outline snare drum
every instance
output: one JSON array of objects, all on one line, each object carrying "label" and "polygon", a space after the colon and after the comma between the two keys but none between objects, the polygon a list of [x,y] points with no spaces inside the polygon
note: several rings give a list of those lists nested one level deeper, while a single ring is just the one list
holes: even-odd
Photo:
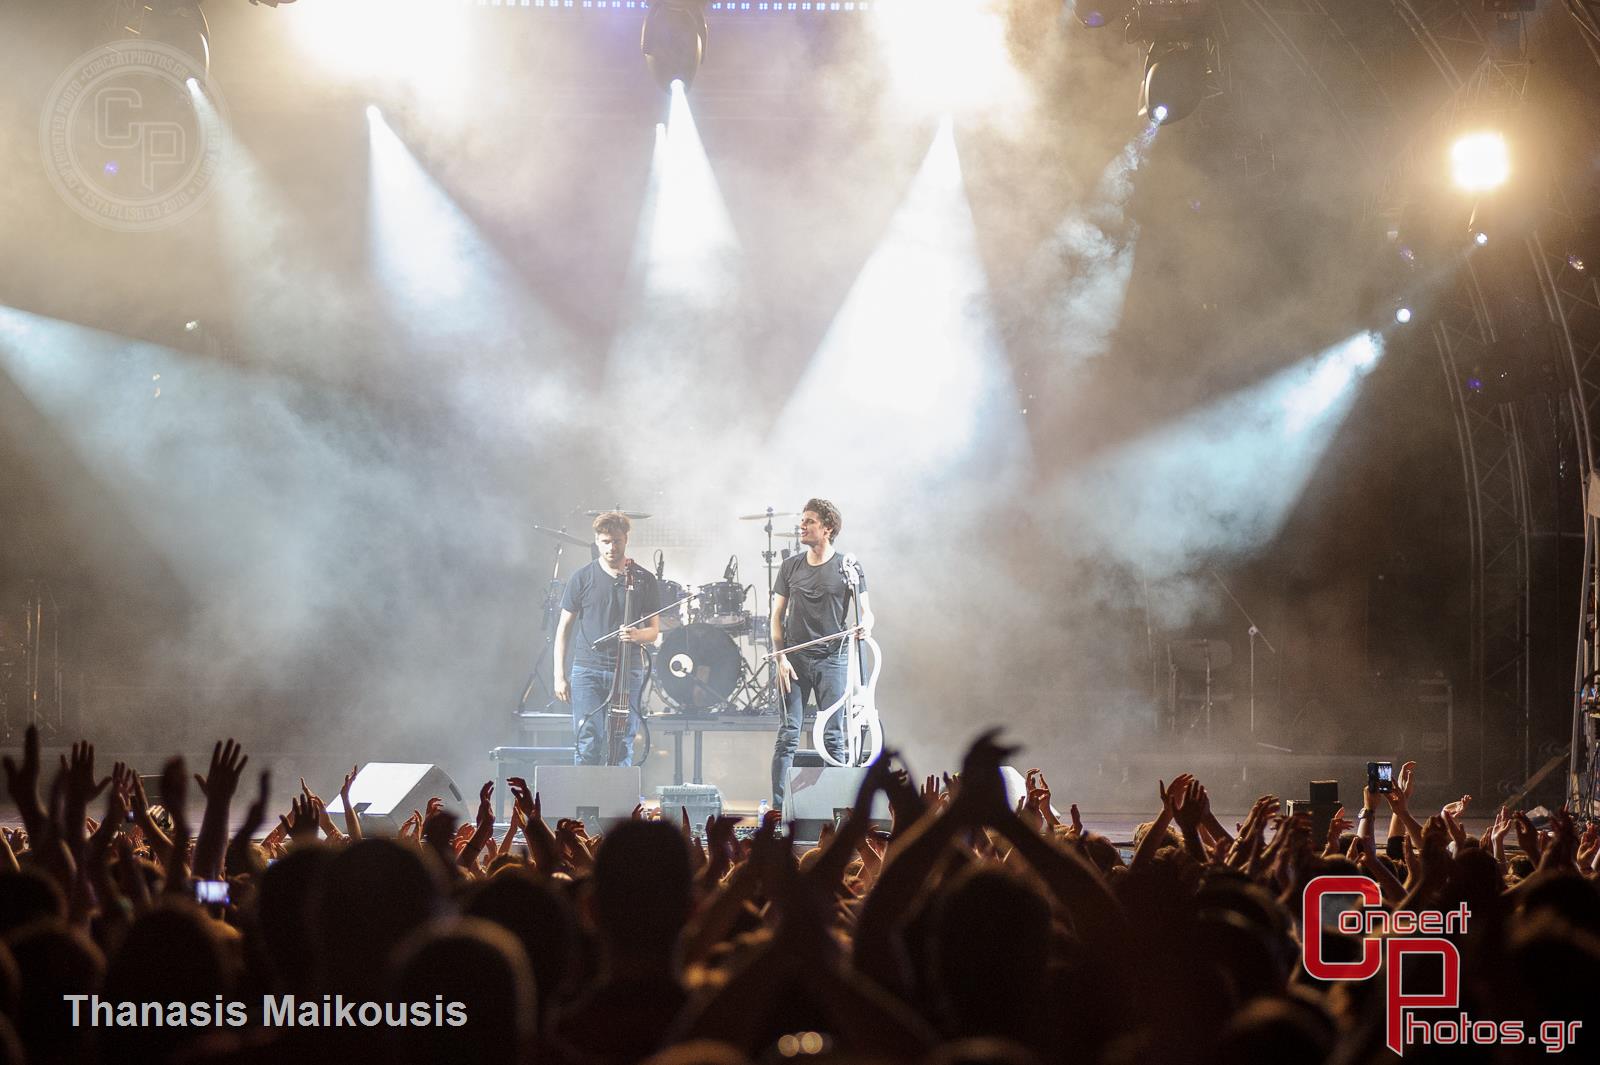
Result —
[{"label": "snare drum", "polygon": [[735,581],[720,581],[700,586],[695,621],[721,628],[742,628],[748,624],[749,612],[744,608],[749,589]]}]

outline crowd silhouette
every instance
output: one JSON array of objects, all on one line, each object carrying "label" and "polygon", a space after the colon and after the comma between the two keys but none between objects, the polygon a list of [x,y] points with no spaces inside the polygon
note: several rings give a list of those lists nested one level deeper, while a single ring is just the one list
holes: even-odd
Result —
[{"label": "crowd silhouette", "polygon": [[[721,817],[691,833],[686,818],[636,816],[603,833],[574,820],[544,821],[538,795],[514,778],[511,828],[497,839],[487,783],[475,819],[463,825],[437,801],[411,815],[397,838],[367,838],[354,812],[339,826],[304,782],[283,815],[269,813],[270,779],[261,773],[230,836],[248,758],[232,740],[218,744],[203,776],[169,761],[155,803],[128,765],[97,777],[93,746],[79,743],[46,775],[32,729],[18,759],[5,758],[6,785],[24,827],[0,833],[0,1064],[219,1062],[737,1065],[798,1059],[1000,1065],[1149,1062],[1231,1065],[1306,1065],[1386,1059],[1384,974],[1366,981],[1312,979],[1302,962],[1304,886],[1318,875],[1368,876],[1391,911],[1470,910],[1470,922],[1452,936],[1461,954],[1460,1011],[1475,1020],[1566,1021],[1570,1045],[1409,1045],[1407,1059],[1491,1062],[1586,1054],[1600,975],[1600,828],[1558,811],[1544,827],[1504,809],[1478,838],[1463,829],[1466,797],[1430,815],[1415,809],[1417,767],[1407,762],[1390,794],[1365,793],[1360,817],[1335,816],[1324,838],[1313,839],[1311,819],[1264,795],[1230,831],[1213,812],[1206,786],[1187,773],[1152,790],[1153,819],[1139,829],[1130,855],[1055,806],[1043,773],[1029,772],[1026,799],[1008,803],[1000,768],[1013,754],[991,731],[974,741],[957,773],[914,779],[889,751],[867,770],[854,810],[803,854],[774,812],[747,838]],[[1325,926],[1324,956],[1352,961],[1363,947],[1356,937]],[[891,831],[875,829],[867,813],[882,794],[893,812]],[[1405,981],[1439,980],[1423,966]]]}]

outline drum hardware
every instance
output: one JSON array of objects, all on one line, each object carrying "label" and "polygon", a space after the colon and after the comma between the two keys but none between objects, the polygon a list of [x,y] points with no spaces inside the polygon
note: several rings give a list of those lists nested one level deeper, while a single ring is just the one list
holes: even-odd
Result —
[{"label": "drum hardware", "polygon": [[797,517],[801,516],[798,512],[776,512],[769,506],[764,513],[740,515],[737,520],[747,521],[764,520],[770,521],[771,518],[778,517]]},{"label": "drum hardware", "polygon": [[625,510],[620,504],[616,507],[604,510],[591,509],[583,512],[590,517],[597,517],[603,514],[614,513],[620,513],[631,520],[642,520],[649,519],[652,515],[648,513]]},{"label": "drum hardware", "polygon": [[532,530],[565,544],[576,546],[588,546],[590,541],[569,533],[564,529],[552,529],[535,524],[531,526]]},{"label": "drum hardware", "polygon": [[543,696],[542,705],[548,710],[556,701],[549,677],[553,670],[554,640],[564,585],[559,576],[564,545],[586,546],[591,543],[567,532],[564,528],[554,529],[533,525],[532,529],[556,541],[553,564],[542,607],[542,631],[544,635],[544,644],[526,684],[514,713],[521,713],[527,709],[530,698],[537,687]]},{"label": "drum hardware", "polygon": [[0,614],[0,658],[5,664],[0,670],[0,733],[8,740],[12,738],[13,730],[26,724],[36,725],[48,742],[63,729],[63,675],[60,650],[60,609],[50,585],[42,579],[26,578],[20,584],[26,595],[20,624],[12,629],[5,614]]},{"label": "drum hardware", "polygon": [[1175,728],[1179,717],[1179,671],[1204,674],[1204,699],[1195,717],[1187,726],[1191,729],[1203,723],[1204,734],[1209,739],[1211,735],[1214,700],[1214,672],[1231,664],[1232,649],[1227,642],[1215,639],[1195,638],[1168,642],[1170,708]]}]

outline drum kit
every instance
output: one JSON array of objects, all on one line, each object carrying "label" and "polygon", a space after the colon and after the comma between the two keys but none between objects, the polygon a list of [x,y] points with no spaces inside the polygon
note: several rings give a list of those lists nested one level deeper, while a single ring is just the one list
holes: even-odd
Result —
[{"label": "drum kit", "polygon": [[[658,550],[653,560],[661,607],[661,635],[654,652],[646,698],[645,711],[701,715],[723,713],[753,714],[776,713],[779,703],[778,691],[761,656],[770,643],[769,614],[758,614],[751,603],[756,586],[740,582],[737,557],[730,558],[719,579],[690,584],[667,577],[664,555]],[[524,691],[519,710],[527,710],[539,689],[548,689],[553,668],[553,647],[563,585],[559,572],[565,547],[592,547],[590,541],[566,531],[534,525],[533,530],[555,541],[555,560],[544,603],[544,652]],[[762,521],[767,543],[762,555],[767,568],[769,612],[777,565],[798,544],[799,529],[779,531],[774,519],[798,519],[798,514],[767,509],[764,513],[738,516],[743,521]],[[647,520],[651,514],[617,508],[634,521]],[[781,550],[773,545],[782,539],[793,542]],[[652,707],[652,697],[658,695],[660,700]],[[587,511],[591,517],[603,512]]]}]

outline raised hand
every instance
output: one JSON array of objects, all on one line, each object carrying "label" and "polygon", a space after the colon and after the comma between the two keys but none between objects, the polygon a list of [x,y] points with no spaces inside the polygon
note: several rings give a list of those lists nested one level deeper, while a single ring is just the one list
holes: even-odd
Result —
[{"label": "raised hand", "polygon": [[60,757],[61,769],[66,775],[68,801],[85,804],[100,795],[111,781],[110,776],[96,782],[94,771],[95,748],[85,740],[72,744],[70,759],[65,755]]},{"label": "raised hand", "polygon": [[307,790],[303,790],[293,798],[289,814],[279,819],[285,833],[293,845],[304,845],[316,841],[320,827],[318,812],[318,804]]},{"label": "raised hand", "polygon": [[1015,815],[1006,798],[1000,767],[1018,749],[998,743],[999,727],[986,731],[973,741],[964,758],[957,791],[948,811],[950,816],[960,816],[971,826],[996,825]]},{"label": "raised hand", "polygon": [[360,840],[363,836],[359,813],[353,807],[350,797],[350,789],[359,772],[359,765],[355,765],[343,779],[339,791],[340,798],[346,824],[346,832],[351,840]]},{"label": "raised hand", "polygon": [[246,808],[243,820],[226,848],[221,874],[231,874],[248,870],[252,863],[250,844],[256,833],[266,821],[270,795],[270,771],[264,770],[259,774],[257,796]]},{"label": "raised hand", "polygon": [[1504,837],[1512,827],[1513,819],[1504,804],[1498,810],[1494,821],[1486,831],[1487,845],[1497,862],[1503,863],[1505,859],[1504,852]]},{"label": "raised hand", "polygon": [[1585,829],[1578,845],[1576,856],[1577,864],[1581,870],[1590,868],[1597,853],[1600,853],[1600,824],[1591,821]]},{"label": "raised hand", "polygon": [[420,840],[420,834],[423,822],[423,816],[420,811],[414,810],[411,814],[401,825],[398,832],[398,838],[404,840]]},{"label": "raised hand", "polygon": [[1578,845],[1578,835],[1572,814],[1564,808],[1551,812],[1550,819],[1551,830],[1549,844],[1544,848],[1539,865],[1541,870],[1549,869],[1567,871],[1574,867]]},{"label": "raised hand", "polygon": [[1344,832],[1356,826],[1346,817],[1345,808],[1341,805],[1335,813],[1330,823],[1324,851],[1325,856],[1335,856],[1338,852],[1338,844]]},{"label": "raised hand", "polygon": [[202,794],[209,800],[226,802],[231,799],[236,790],[248,757],[243,754],[241,746],[231,738],[215,744],[208,773],[204,777],[195,773],[194,778]]},{"label": "raised hand", "polygon": [[1414,777],[1416,762],[1412,760],[1403,764],[1389,792],[1383,794],[1394,813],[1403,815],[1408,812],[1410,800],[1414,792],[1415,782]]},{"label": "raised hand", "polygon": [[1184,773],[1176,777],[1170,786],[1158,779],[1158,795],[1162,808],[1162,815],[1168,820],[1175,819],[1177,806],[1186,792],[1189,782],[1194,779],[1190,774]]},{"label": "raised hand", "polygon": [[0,762],[4,769],[8,793],[16,803],[31,836],[40,836],[43,830],[45,817],[39,798],[38,787],[40,768],[40,741],[37,727],[30,724],[25,733],[22,764],[18,765],[8,754]]},{"label": "raised hand", "polygon": [[1538,834],[1534,829],[1525,812],[1517,811],[1513,816],[1513,823],[1519,845],[1525,854],[1537,865],[1542,855],[1542,848]]},{"label": "raised hand", "polygon": [[720,882],[732,867],[734,860],[735,827],[740,819],[729,816],[714,816],[707,819],[705,834],[708,856],[708,864],[704,874],[706,882],[714,884]]},{"label": "raised hand", "polygon": [[1470,805],[1472,798],[1471,794],[1465,794],[1458,799],[1445,805],[1441,811],[1441,815],[1447,814],[1457,820],[1461,819]]},{"label": "raised hand", "polygon": [[535,798],[524,778],[518,777],[509,777],[506,782],[513,798],[513,806],[525,826],[532,824],[539,816]]}]

